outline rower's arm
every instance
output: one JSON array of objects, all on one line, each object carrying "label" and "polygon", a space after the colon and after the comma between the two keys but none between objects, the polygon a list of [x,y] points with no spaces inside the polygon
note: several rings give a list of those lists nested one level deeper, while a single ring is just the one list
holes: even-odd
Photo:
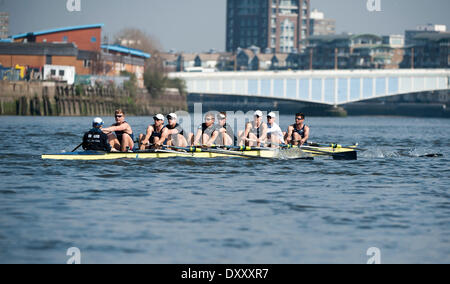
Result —
[{"label": "rower's arm", "polygon": [[310,128],[307,126],[305,126],[305,137],[300,141],[301,143],[302,146],[306,141],[308,141],[310,133]]},{"label": "rower's arm", "polygon": [[119,126],[112,126],[108,128],[103,129],[104,132],[110,132],[108,133],[119,131],[125,131],[130,127],[128,123],[124,123]]},{"label": "rower's arm", "polygon": [[87,139],[88,133],[85,133],[83,137],[83,141],[82,148],[85,150],[87,150]]},{"label": "rower's arm", "polygon": [[142,140],[142,144],[147,144],[149,141],[152,134],[154,130],[152,126],[150,126],[147,128],[147,132],[145,137],[143,141]]},{"label": "rower's arm", "polygon": [[248,138],[250,131],[252,127],[252,124],[251,123],[247,123],[244,133],[243,141],[244,140],[246,140]]},{"label": "rower's arm", "polygon": [[289,126],[288,128],[288,132],[286,140],[286,144],[290,144],[292,141],[293,130],[294,130],[293,126]]},{"label": "rower's arm", "polygon": [[217,130],[215,131],[214,132],[211,137],[207,143],[208,146],[212,146],[216,140],[219,134],[219,131]]},{"label": "rower's arm", "polygon": [[196,135],[194,139],[193,146],[198,145],[198,142],[199,144],[201,137],[202,139],[202,131],[203,130],[199,129],[196,134]]},{"label": "rower's arm", "polygon": [[156,142],[157,145],[162,145],[162,143],[168,139],[169,133],[170,130],[168,128],[164,128],[162,131],[160,140],[157,144]]},{"label": "rower's arm", "polygon": [[267,140],[268,128],[267,124],[263,124],[262,127],[262,134],[260,140],[261,142],[265,142]]}]

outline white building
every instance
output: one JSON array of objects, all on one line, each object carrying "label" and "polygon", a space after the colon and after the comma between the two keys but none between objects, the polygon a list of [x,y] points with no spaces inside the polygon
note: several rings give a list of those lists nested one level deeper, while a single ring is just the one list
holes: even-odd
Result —
[{"label": "white building", "polygon": [[66,66],[48,65],[44,65],[43,73],[44,80],[54,81],[65,82],[70,85],[73,85],[75,81],[75,67],[71,66]]},{"label": "white building", "polygon": [[432,24],[429,24],[425,25],[421,25],[417,26],[417,30],[422,31],[429,31],[442,32],[446,32],[447,30],[447,26],[445,25]]}]

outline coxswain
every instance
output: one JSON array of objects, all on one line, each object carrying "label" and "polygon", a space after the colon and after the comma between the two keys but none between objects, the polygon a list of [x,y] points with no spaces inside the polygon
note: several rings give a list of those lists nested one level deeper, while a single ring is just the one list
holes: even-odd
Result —
[{"label": "coxswain", "polygon": [[290,126],[289,126],[287,135],[286,140],[287,144],[289,144],[297,146],[303,146],[301,145],[307,144],[308,138],[309,140],[310,128],[304,123],[305,121],[305,115],[302,113],[297,113],[296,116],[296,123]]},{"label": "coxswain", "polygon": [[92,126],[93,128],[88,132],[84,134],[82,147],[86,151],[102,151],[109,152],[111,151],[111,147],[108,141],[108,136],[101,130],[104,125],[104,121],[98,117],[93,120]]},{"label": "coxswain", "polygon": [[168,146],[183,147],[187,147],[187,141],[185,137],[184,136],[185,132],[181,126],[177,123],[177,115],[174,113],[170,113],[172,114],[167,115],[168,123],[162,131],[162,134],[160,140],[166,142]]},{"label": "coxswain", "polygon": [[270,112],[267,116],[267,124],[268,128],[267,133],[267,139],[271,147],[274,148],[278,147],[282,144],[284,144],[284,135],[279,125],[275,122],[277,117],[275,113],[274,112]]},{"label": "coxswain", "polygon": [[240,144],[242,147],[245,143],[248,146],[255,146],[260,147],[266,141],[267,135],[267,124],[263,122],[263,112],[259,110],[254,113],[254,121],[247,123],[244,133],[240,132],[241,135],[239,135],[241,139]]},{"label": "coxswain", "polygon": [[192,134],[192,138],[190,141],[192,142],[192,146],[212,146],[216,140],[219,134],[215,124],[215,115],[212,113],[207,113],[205,117],[205,122],[203,123],[199,126],[196,134],[195,137]]},{"label": "coxswain", "polygon": [[133,132],[131,127],[125,120],[125,114],[123,110],[119,109],[115,111],[115,119],[116,123],[111,126],[111,127],[103,129],[104,132],[109,134],[108,135],[109,142],[112,148],[122,152],[132,152],[134,145],[134,137]]},{"label": "coxswain", "polygon": [[161,138],[164,127],[165,129],[164,122],[164,117],[162,114],[158,114],[153,117],[154,121],[154,125],[149,125],[147,129],[146,135],[142,134],[140,134],[139,138],[140,150],[144,150],[158,147],[162,145],[164,141]]}]

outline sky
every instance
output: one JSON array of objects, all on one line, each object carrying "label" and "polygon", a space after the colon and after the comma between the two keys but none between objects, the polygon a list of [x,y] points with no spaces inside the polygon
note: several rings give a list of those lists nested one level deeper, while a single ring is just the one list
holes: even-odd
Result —
[{"label": "sky", "polygon": [[[0,11],[10,12],[10,34],[15,34],[61,27],[104,23],[104,35],[111,39],[121,30],[125,28],[139,28],[146,32],[159,42],[163,49],[190,52],[200,52],[215,49],[222,52],[225,48],[226,22],[226,0],[71,0],[81,2],[81,11],[68,12],[67,7],[67,0],[0,0]],[[369,12],[367,8],[367,0],[311,0],[311,6],[325,13],[325,17],[336,19],[337,33],[347,32],[354,33],[373,33],[381,35],[394,34],[404,34],[404,30],[429,23],[444,24],[450,28],[450,0],[378,0],[381,4],[381,12]]]}]

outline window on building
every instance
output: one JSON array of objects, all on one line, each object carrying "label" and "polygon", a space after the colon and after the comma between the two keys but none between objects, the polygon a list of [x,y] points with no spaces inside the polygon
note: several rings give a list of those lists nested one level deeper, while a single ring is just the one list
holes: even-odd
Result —
[{"label": "window on building", "polygon": [[83,68],[90,68],[92,63],[91,64],[91,60],[84,60],[83,66],[85,67]]},{"label": "window on building", "polygon": [[65,71],[64,70],[60,70],[59,72],[59,76],[62,77],[64,77],[65,73]]},{"label": "window on building", "polygon": [[51,76],[55,76],[56,74],[56,70],[52,69],[51,70]]},{"label": "window on building", "polygon": [[51,65],[52,63],[52,56],[50,55],[46,55],[46,63],[47,65]]},{"label": "window on building", "polygon": [[96,37],[92,37],[91,40],[92,44],[93,43],[97,42],[97,38]]},{"label": "window on building", "polygon": [[68,37],[66,36],[63,37],[63,42],[67,42],[68,41]]}]

